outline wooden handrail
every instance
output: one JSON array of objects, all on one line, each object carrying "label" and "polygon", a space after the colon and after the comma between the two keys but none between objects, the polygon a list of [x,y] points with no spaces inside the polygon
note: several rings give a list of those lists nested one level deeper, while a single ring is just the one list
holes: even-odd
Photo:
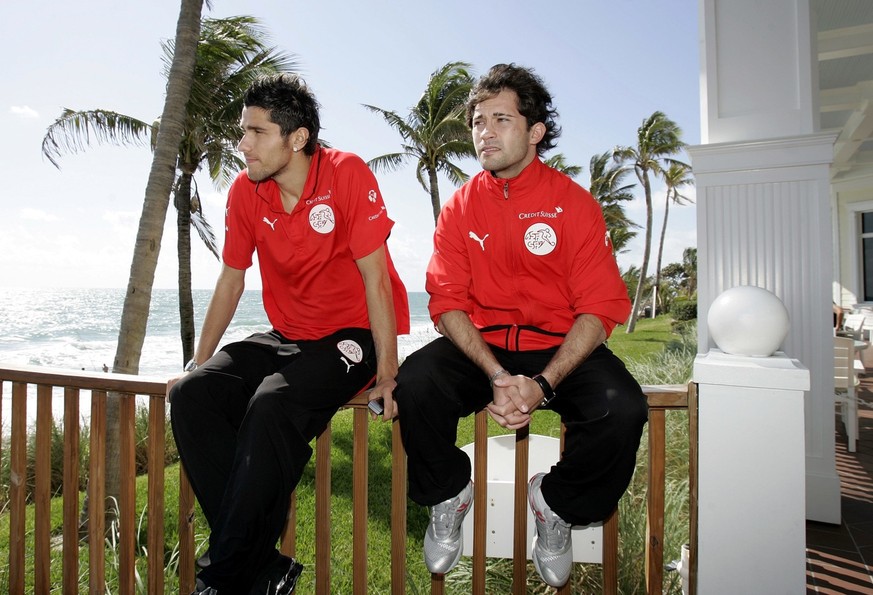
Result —
[{"label": "wooden handrail", "polygon": [[[148,552],[164,552],[164,442],[166,414],[165,379],[104,373],[89,373],[29,366],[1,365],[0,370],[0,400],[7,383],[11,384],[10,487],[9,592],[14,595],[25,593],[26,430],[28,386],[37,387],[35,474],[34,572],[32,583],[36,592],[50,591],[49,484],[51,413],[54,388],[63,388],[64,407],[63,534],[63,592],[78,591],[79,407],[81,390],[91,392],[89,512],[89,591],[105,592],[104,505],[106,406],[108,398],[120,399],[122,428],[119,455],[123,480],[118,508],[120,592],[135,591],[135,490],[134,432],[135,396],[147,396],[150,439],[148,449]],[[690,449],[689,453],[692,593],[695,581],[697,437],[695,385],[644,386],[649,405],[649,476],[647,492],[646,587],[648,593],[661,593],[663,577],[665,411],[673,409],[689,409]],[[367,593],[367,560],[368,416],[365,396],[357,396],[346,405],[353,410],[353,593]],[[392,425],[391,536],[391,593],[400,595],[406,592],[406,462],[397,421]],[[331,426],[316,439],[316,517],[315,587],[318,594],[330,593],[330,472]],[[475,441],[474,494],[473,593],[485,593],[485,516],[487,492],[487,414],[479,412],[475,420]],[[515,593],[525,593],[527,537],[526,533],[528,444],[529,436],[526,429],[516,433],[513,588]],[[179,526],[179,592],[187,595],[194,586],[194,496],[184,470],[180,473]],[[618,516],[616,511],[603,525],[604,593],[617,593]],[[164,593],[163,556],[147,556],[148,592]],[[294,496],[280,550],[287,555],[295,555],[297,502]],[[431,593],[443,593],[444,576],[432,575]],[[557,593],[570,593],[568,585]]]}]

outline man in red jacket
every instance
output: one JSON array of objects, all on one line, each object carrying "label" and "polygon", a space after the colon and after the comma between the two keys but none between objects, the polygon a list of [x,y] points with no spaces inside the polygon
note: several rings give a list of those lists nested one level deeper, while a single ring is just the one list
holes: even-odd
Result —
[{"label": "man in red jacket", "polygon": [[562,460],[547,474],[537,474],[530,480],[529,499],[537,521],[533,557],[538,573],[553,587],[567,583],[572,563],[570,527],[604,520],[614,508],[632,478],[641,433],[648,416],[642,389],[604,342],[616,325],[626,319],[631,308],[598,202],[586,190],[542,162],[539,156],[553,147],[560,132],[550,96],[540,78],[529,69],[503,64],[495,66],[477,82],[468,101],[467,116],[479,160],[484,169],[456,192],[442,209],[434,237],[434,250],[426,275],[430,315],[442,336],[409,356],[401,367],[395,392],[409,467],[409,494],[414,501],[431,507],[431,521],[424,539],[425,561],[431,573],[446,573],[456,565],[462,549],[461,524],[472,500],[471,462],[455,444],[458,419],[486,406],[492,418],[508,430],[527,426],[535,409],[548,408],[560,414],[568,429]]},{"label": "man in red jacket", "polygon": [[[255,80],[243,98],[241,151],[248,165],[231,186],[227,200],[222,269],[206,313],[194,358],[184,367],[187,374],[168,383],[172,427],[181,458],[211,531],[207,556],[202,556],[194,595],[262,594],[285,595],[293,591],[302,567],[296,560],[281,555],[275,547],[285,525],[290,498],[312,453],[310,443],[343,404],[371,385],[370,399],[390,398],[398,368],[397,334],[409,333],[408,296],[393,264],[386,243],[394,222],[389,218],[375,177],[359,156],[320,145],[319,104],[309,87],[297,75],[281,74]],[[244,291],[246,270],[252,266],[257,252],[264,307],[272,329],[218,347]]]}]

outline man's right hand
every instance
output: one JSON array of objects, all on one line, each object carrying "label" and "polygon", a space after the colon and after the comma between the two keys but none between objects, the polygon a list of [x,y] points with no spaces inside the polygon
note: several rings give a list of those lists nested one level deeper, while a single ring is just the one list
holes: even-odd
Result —
[{"label": "man's right hand", "polygon": [[527,407],[527,401],[521,391],[525,386],[524,380],[530,380],[523,376],[515,376],[503,375],[493,380],[493,401],[486,407],[490,415],[498,424],[507,429],[516,430],[527,426],[531,420],[530,412],[535,408],[528,408],[529,412],[522,409]]}]

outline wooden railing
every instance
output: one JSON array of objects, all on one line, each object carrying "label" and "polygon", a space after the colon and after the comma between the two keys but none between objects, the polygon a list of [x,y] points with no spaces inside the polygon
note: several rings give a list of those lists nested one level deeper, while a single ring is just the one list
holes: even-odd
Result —
[{"label": "wooden railing", "polygon": [[[50,479],[52,412],[54,387],[63,388],[64,410],[63,529],[63,593],[79,593],[79,529],[80,391],[91,391],[88,537],[89,549],[89,593],[105,593],[105,481],[106,407],[109,394],[118,395],[120,422],[120,469],[121,485],[118,503],[119,593],[135,593],[135,458],[134,441],[136,396],[148,397],[149,436],[160,436],[148,442],[148,523],[147,546],[149,552],[164,552],[163,518],[165,427],[165,380],[118,374],[102,374],[34,367],[1,366],[0,371],[0,398],[5,399],[3,392],[7,382],[11,383],[11,415],[9,509],[9,595],[25,594],[27,401],[29,384],[36,387],[36,428],[33,548],[33,593],[48,593],[58,585],[50,585],[51,550],[50,539]],[[164,581],[163,555],[147,557],[147,577],[149,593],[163,593]]]},{"label": "wooden railing", "polygon": [[[5,399],[4,387],[11,383],[11,417],[9,511],[9,594],[25,594],[26,508],[26,428],[28,386],[36,386],[36,433],[32,584],[35,593],[47,593],[58,585],[50,585],[50,440],[54,388],[63,388],[64,410],[63,538],[63,593],[78,593],[79,545],[79,403],[81,390],[91,392],[89,494],[89,593],[105,593],[104,503],[106,399],[119,398],[121,427],[120,450],[121,489],[118,505],[118,551],[119,593],[135,593],[135,482],[134,437],[135,396],[148,398],[149,436],[161,437],[148,443],[148,552],[164,552],[164,478],[166,409],[163,380],[116,374],[100,374],[36,367],[0,366],[0,399]],[[644,386],[649,405],[649,454],[647,499],[646,592],[663,592],[666,410],[689,409],[689,446],[692,593],[694,584],[696,529],[696,388],[689,386]],[[353,410],[353,593],[367,594],[368,442],[369,417],[365,397],[358,396],[347,405]],[[315,440],[315,592],[321,595],[331,593],[330,498],[331,426]],[[391,531],[391,593],[406,594],[406,464],[398,423],[392,427]],[[487,492],[487,413],[476,415],[475,428],[473,586],[475,595],[485,594],[485,516]],[[527,430],[516,433],[513,584],[515,593],[526,592]],[[180,474],[179,591],[185,595],[193,590],[195,565],[194,524],[195,500],[184,471]],[[603,526],[603,567],[604,593],[618,593],[618,519],[615,511]],[[147,587],[149,594],[162,594],[165,590],[163,556],[147,556]],[[279,548],[287,555],[295,555],[297,510],[296,497],[292,496],[288,523]],[[444,592],[443,575],[432,575],[431,593]],[[557,593],[570,593],[568,585]]]}]

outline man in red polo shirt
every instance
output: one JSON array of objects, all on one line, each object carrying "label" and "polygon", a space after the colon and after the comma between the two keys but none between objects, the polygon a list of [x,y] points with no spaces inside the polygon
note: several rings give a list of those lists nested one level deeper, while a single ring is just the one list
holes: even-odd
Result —
[{"label": "man in red polo shirt", "polygon": [[[201,559],[195,594],[284,593],[292,592],[302,567],[296,560],[281,556],[275,548],[286,521],[289,499],[311,454],[310,441],[323,429],[340,406],[373,382],[370,398],[390,400],[398,369],[397,334],[409,333],[408,298],[385,245],[394,222],[388,217],[375,177],[358,156],[318,145],[318,102],[300,77],[280,74],[257,81],[245,95],[241,123],[244,135],[239,144],[248,168],[237,177],[228,194],[223,265],[205,317],[195,355],[185,368],[188,373],[170,386],[171,422],[180,455],[211,530],[208,557]],[[215,350],[233,316],[244,288],[245,271],[253,264],[253,252],[258,254],[264,309],[273,328]]]},{"label": "man in red polo shirt", "polygon": [[457,564],[462,548],[461,522],[469,509],[473,494],[470,459],[455,445],[458,419],[484,407],[502,427],[513,430],[529,425],[533,411],[547,407],[561,414],[567,429],[563,458],[547,473],[530,478],[529,498],[537,529],[532,556],[537,571],[547,583],[558,588],[567,582],[572,564],[571,526],[601,521],[613,510],[632,477],[642,429],[647,419],[647,404],[639,385],[604,343],[614,327],[629,315],[630,301],[618,270],[599,204],[587,191],[541,161],[541,154],[554,147],[559,131],[551,97],[540,78],[528,69],[502,64],[494,67],[475,84],[467,104],[467,120],[483,170],[460,188],[443,207],[434,236],[434,251],[426,273],[430,315],[443,336],[405,358],[395,393],[408,460],[410,498],[430,508],[431,520],[424,538],[424,558],[432,573],[446,573]]}]

